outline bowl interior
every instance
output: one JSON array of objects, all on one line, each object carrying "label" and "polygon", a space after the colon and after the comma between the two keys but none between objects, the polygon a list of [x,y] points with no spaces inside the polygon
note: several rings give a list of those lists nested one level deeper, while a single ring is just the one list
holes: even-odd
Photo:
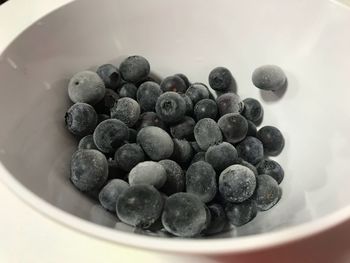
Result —
[{"label": "bowl interior", "polygon": [[[311,0],[285,2],[282,6],[278,0],[258,1],[235,1],[225,0],[215,1],[185,0],[173,1],[151,0],[146,1],[106,0],[102,2],[89,0],[74,2],[48,15],[27,29],[0,56],[0,117],[2,121],[0,132],[0,160],[12,175],[27,188],[43,199],[66,212],[95,223],[124,231],[135,231],[117,221],[115,216],[104,211],[96,202],[77,191],[69,182],[69,161],[78,144],[64,128],[64,114],[70,104],[67,95],[67,82],[74,72],[86,69],[95,69],[98,65],[108,62],[118,64],[126,55],[139,54],[148,58],[154,73],[162,77],[179,72],[185,73],[192,82],[207,82],[208,73],[216,66],[226,66],[231,70],[238,84],[238,93],[242,98],[253,97],[262,101],[265,111],[264,125],[274,125],[280,128],[286,138],[286,145],[282,154],[276,158],[285,169],[285,178],[282,183],[283,197],[279,204],[270,211],[262,213],[250,224],[230,231],[224,236],[239,236],[263,233],[305,223],[332,213],[348,205],[350,201],[350,194],[348,190],[350,169],[348,162],[350,155],[350,108],[349,99],[350,67],[350,13],[347,9],[328,1]],[[276,64],[284,69],[288,77],[288,88],[284,93],[274,94],[260,91],[252,86],[251,75],[254,69],[263,64]]]}]

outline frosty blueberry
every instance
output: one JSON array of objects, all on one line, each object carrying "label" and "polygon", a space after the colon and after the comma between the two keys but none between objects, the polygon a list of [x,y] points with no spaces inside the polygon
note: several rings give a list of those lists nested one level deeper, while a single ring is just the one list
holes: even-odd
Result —
[{"label": "frosty blueberry", "polygon": [[186,90],[187,89],[186,84],[182,78],[178,76],[174,75],[175,76],[171,76],[164,78],[160,85],[160,86],[163,92],[174,91],[172,92],[184,93]]},{"label": "frosty blueberry", "polygon": [[265,211],[270,209],[271,208],[276,204],[277,204],[281,197],[282,193],[282,191],[275,179],[268,175],[258,175],[257,178],[257,182],[256,191],[253,197],[259,210]]},{"label": "frosty blueberry", "polygon": [[262,143],[264,147],[264,151],[266,155],[274,156],[278,155],[283,150],[285,142],[284,138],[282,134],[278,128],[271,126],[265,126],[258,130],[257,137]]},{"label": "frosty blueberry", "polygon": [[218,114],[218,110],[216,102],[210,99],[204,99],[199,101],[198,101],[194,108],[194,116],[197,121],[204,118],[210,118],[216,120],[216,118]]},{"label": "frosty blueberry", "polygon": [[155,108],[158,97],[162,94],[162,91],[158,83],[151,81],[146,81],[139,86],[136,96],[141,108],[145,111],[155,111]]},{"label": "frosty blueberry", "polygon": [[232,113],[239,113],[242,111],[243,107],[243,103],[242,103],[240,98],[237,94],[233,93],[225,93],[217,98],[216,101],[220,116],[224,116],[225,114]]},{"label": "frosty blueberry", "polygon": [[166,171],[166,176],[167,178],[165,183],[161,189],[159,190],[161,191],[168,195],[171,195],[178,192],[183,192],[185,188],[185,176],[183,171],[179,164],[172,160],[163,160],[159,161],[159,165],[160,163]]},{"label": "frosty blueberry", "polygon": [[157,100],[155,109],[157,114],[160,118],[162,120],[167,123],[175,123],[180,121],[184,118],[186,111],[186,104],[183,98],[178,94],[174,92],[164,92]]},{"label": "frosty blueberry", "polygon": [[211,164],[216,171],[220,172],[225,169],[229,166],[235,164],[237,161],[238,155],[236,150],[234,146],[226,142],[222,142],[222,143],[209,147],[205,155],[205,159],[207,162]]},{"label": "frosty blueberry", "polygon": [[201,149],[206,151],[210,146],[217,144],[222,142],[222,134],[219,127],[215,121],[211,119],[207,118],[204,118],[197,122],[194,129],[194,134],[196,141]]},{"label": "frosty blueberry", "polygon": [[121,81],[121,77],[118,69],[114,66],[110,64],[104,64],[99,67],[96,72],[100,77],[103,81],[105,85],[105,87],[111,89],[116,90]]},{"label": "frosty blueberry", "polygon": [[194,106],[198,101],[199,101],[203,99],[208,99],[209,97],[209,92],[207,87],[202,83],[194,83],[187,89],[185,94],[192,100]]},{"label": "frosty blueberry", "polygon": [[183,120],[180,122],[170,127],[170,132],[173,137],[179,139],[188,138],[192,138],[193,136],[193,130],[195,126],[196,123],[195,122],[191,117],[185,116]]},{"label": "frosty blueberry", "polygon": [[102,188],[102,189],[99,194],[99,200],[102,206],[106,209],[110,211],[115,212],[116,210],[116,204],[119,197],[129,186],[128,183],[120,179],[114,179],[110,181]]},{"label": "frosty blueberry", "polygon": [[133,167],[139,163],[144,161],[145,160],[145,156],[143,151],[141,147],[135,143],[131,143],[133,144],[125,144],[118,149],[115,154],[115,159],[119,166],[119,167],[125,171],[130,171]]},{"label": "frosty blueberry", "polygon": [[119,91],[120,98],[121,97],[128,97],[136,100],[137,88],[133,83],[124,83]]},{"label": "frosty blueberry", "polygon": [[111,110],[111,117],[114,118],[118,119],[125,123],[128,127],[131,127],[135,125],[139,118],[140,114],[140,107],[138,103],[134,100],[130,98],[120,98]]},{"label": "frosty blueberry", "polygon": [[269,175],[274,178],[277,182],[279,184],[281,183],[284,177],[284,171],[280,164],[273,160],[267,159],[263,159],[262,161],[257,164],[257,170],[259,174],[264,174]]},{"label": "frosty blueberry", "polygon": [[146,161],[138,164],[131,170],[128,176],[129,183],[132,187],[132,185],[144,184],[151,185],[158,189],[162,187],[166,181],[167,177],[166,172],[162,165],[156,162],[150,161]]},{"label": "frosty blueberry", "polygon": [[220,128],[223,134],[226,141],[230,143],[236,143],[244,139],[246,136],[248,129],[248,124],[245,118],[239,114],[237,113],[230,113],[221,117],[218,121],[218,125]]},{"label": "frosty blueberry", "polygon": [[275,91],[280,89],[284,87],[286,84],[287,79],[285,74],[281,68],[275,65],[264,65],[254,70],[252,77],[253,84],[258,88],[264,90],[268,90]]},{"label": "frosty blueberry", "polygon": [[128,56],[120,65],[119,70],[121,74],[123,79],[129,82],[136,83],[141,81],[146,78],[149,74],[150,72],[150,65],[149,63],[144,57],[140,56]]},{"label": "frosty blueberry", "polygon": [[257,207],[254,201],[250,200],[247,200],[241,203],[236,203],[226,202],[225,205],[225,212],[228,220],[232,225],[237,226],[241,226],[249,222],[256,217],[257,213]]},{"label": "frosty blueberry", "polygon": [[234,82],[234,79],[231,73],[227,68],[223,67],[216,67],[210,72],[208,80],[211,88],[218,91],[226,91],[230,89]]},{"label": "frosty blueberry", "polygon": [[246,119],[252,122],[256,125],[258,125],[261,121],[263,117],[264,112],[262,106],[258,100],[252,98],[248,98],[243,100],[244,106],[244,110],[243,108],[242,114]]},{"label": "frosty blueberry", "polygon": [[75,103],[75,104],[71,106],[68,110],[65,115],[65,123],[67,128],[72,134],[80,136],[84,136],[92,133],[94,130],[97,124],[97,115],[93,107],[88,104],[84,103]]},{"label": "frosty blueberry", "polygon": [[259,162],[264,158],[264,150],[262,142],[258,139],[254,137],[246,137],[243,141],[238,144],[236,148],[240,157],[252,164],[255,165]]}]

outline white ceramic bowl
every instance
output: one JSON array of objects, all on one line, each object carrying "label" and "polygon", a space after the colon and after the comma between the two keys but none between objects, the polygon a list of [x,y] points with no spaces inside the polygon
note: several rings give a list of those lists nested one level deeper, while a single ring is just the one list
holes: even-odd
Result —
[{"label": "white ceramic bowl", "polygon": [[[233,253],[270,247],[315,234],[350,219],[350,192],[348,188],[350,181],[350,102],[350,34],[350,11],[346,7],[324,0],[282,1],[277,0],[257,1],[222,0],[218,1],[108,0],[100,1],[86,0],[73,2],[49,14],[26,29],[4,50],[0,50],[0,116],[1,120],[0,141],[1,179],[13,189],[21,198],[41,212],[66,225],[88,234],[122,244],[156,250],[186,253]],[[221,65],[230,68],[236,79],[241,97],[251,96],[262,101],[265,109],[264,124],[277,125],[285,135],[286,145],[282,154],[276,158],[284,167],[283,198],[272,210],[262,213],[252,222],[223,235],[207,239],[186,239],[158,237],[150,233],[134,233],[134,229],[122,224],[73,187],[69,180],[69,159],[77,144],[64,128],[63,116],[69,104],[67,96],[67,82],[73,73],[85,69],[95,69],[97,65],[109,62],[118,63],[129,54],[141,54],[148,58],[155,73],[163,77],[178,72],[186,73],[192,81],[207,81],[208,73],[213,67]],[[252,85],[251,74],[254,69],[263,64],[277,64],[284,69],[288,77],[289,86],[284,94],[273,95],[261,92]]]}]

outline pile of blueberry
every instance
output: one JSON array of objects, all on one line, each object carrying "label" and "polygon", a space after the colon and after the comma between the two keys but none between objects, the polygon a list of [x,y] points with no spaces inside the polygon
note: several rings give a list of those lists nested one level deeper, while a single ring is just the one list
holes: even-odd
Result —
[{"label": "pile of blueberry", "polygon": [[[262,122],[264,112],[261,104],[256,99],[247,98],[242,101],[238,95],[232,91],[236,82],[228,68],[218,67],[212,70],[209,75],[210,89],[203,83],[191,83],[185,75],[179,74],[167,77],[159,83],[150,76],[150,63],[142,56],[129,56],[120,64],[119,69],[110,64],[101,65],[96,72],[88,71],[79,72],[72,77],[68,86],[69,97],[74,104],[66,112],[65,123],[68,130],[79,139],[78,150],[72,155],[70,179],[76,188],[88,194],[95,193],[103,207],[110,212],[115,213],[122,222],[143,229],[148,229],[157,224],[174,236],[191,237],[216,234],[225,230],[229,225],[240,226],[246,224],[256,216],[258,211],[265,211],[271,208],[280,200],[282,192],[279,185],[284,178],[284,171],[278,163],[267,158],[279,154],[284,146],[284,138],[279,130],[272,126],[265,126],[257,130],[256,126]],[[286,76],[279,67],[268,65],[255,69],[252,79],[256,87],[274,92],[286,85]]]}]

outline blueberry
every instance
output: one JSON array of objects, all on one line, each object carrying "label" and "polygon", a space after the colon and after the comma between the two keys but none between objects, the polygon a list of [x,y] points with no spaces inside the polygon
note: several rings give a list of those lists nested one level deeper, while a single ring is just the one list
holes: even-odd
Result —
[{"label": "blueberry", "polygon": [[286,85],[287,79],[285,74],[281,68],[275,65],[265,65],[255,69],[252,75],[252,80],[254,85],[258,88],[264,90],[269,90],[274,91],[278,90],[282,88]]},{"label": "blueberry", "polygon": [[184,118],[186,111],[186,104],[183,98],[178,94],[174,92],[166,92],[159,96],[159,97],[156,103],[156,112],[160,119],[167,123],[175,123],[180,121]]},{"label": "blueberry", "polygon": [[239,164],[248,168],[253,171],[254,175],[257,176],[258,174],[257,168],[252,164],[248,162],[241,158],[238,158],[237,160],[237,164]]},{"label": "blueberry", "polygon": [[206,161],[205,158],[206,152],[197,152],[192,159],[191,164],[192,164],[199,161]]},{"label": "blueberry", "polygon": [[120,98],[111,110],[111,117],[114,118],[118,119],[125,123],[128,127],[131,127],[135,125],[139,118],[140,114],[140,107],[138,103],[134,100],[130,98]]},{"label": "blueberry", "polygon": [[246,136],[248,129],[248,125],[247,121],[244,117],[237,113],[230,113],[221,117],[218,121],[218,125],[220,128],[223,134],[226,141],[230,143],[236,143],[244,139]]},{"label": "blueberry", "polygon": [[113,153],[123,142],[128,140],[129,136],[129,132],[128,128],[122,121],[115,119],[109,119],[100,123],[96,128],[93,134],[95,144],[99,150],[105,153]]},{"label": "blueberry", "polygon": [[160,88],[159,84],[156,83],[151,81],[147,81],[140,85],[137,91],[137,95],[136,96],[141,108],[145,111],[154,111],[155,109],[156,104],[157,100],[162,93],[162,91]]},{"label": "blueberry", "polygon": [[97,117],[97,124],[98,124],[105,120],[110,119],[110,116],[105,114],[98,114]]},{"label": "blueberry", "polygon": [[220,116],[224,116],[225,114],[232,113],[240,113],[243,109],[243,104],[240,98],[237,94],[233,93],[227,93],[220,95],[216,100],[218,109],[220,114]]},{"label": "blueberry", "polygon": [[191,99],[190,98],[190,97],[183,93],[180,93],[180,96],[185,100],[186,108],[186,115],[191,116],[192,116],[193,112],[193,104]]},{"label": "blueberry", "polygon": [[165,183],[161,189],[160,190],[164,193],[168,195],[171,195],[178,192],[183,192],[185,189],[185,176],[183,171],[179,164],[178,165],[175,161],[169,160],[163,160],[158,162],[161,164],[165,170],[166,172],[166,176],[167,178]]},{"label": "blueberry", "polygon": [[134,129],[130,128],[128,129],[129,131],[129,140],[127,140],[131,143],[136,143],[137,133],[138,132]]},{"label": "blueberry", "polygon": [[269,175],[276,180],[279,185],[282,181],[284,177],[284,171],[280,164],[273,160],[267,159],[263,159],[262,161],[258,163],[257,168],[257,170],[259,174],[264,174]]},{"label": "blueberry", "polygon": [[88,135],[84,137],[80,140],[78,145],[78,149],[96,149],[97,151],[97,148],[93,140],[93,136],[91,134],[89,135]]},{"label": "blueberry", "polygon": [[108,175],[108,165],[106,157],[100,152],[96,150],[89,149],[87,150],[79,150],[74,153],[71,160],[71,176],[70,178],[75,187],[81,191],[86,192],[98,189],[106,182]]},{"label": "blueberry", "polygon": [[119,219],[123,222],[130,225],[141,228],[145,229],[150,227],[161,215],[163,207],[163,200],[161,195],[153,186],[147,185],[134,185],[136,186],[131,186],[122,193],[119,197],[117,201],[116,211]]},{"label": "blueberry", "polygon": [[141,114],[138,125],[137,126],[138,129],[141,129],[148,126],[155,126],[160,128],[164,130],[168,129],[167,128],[164,122],[159,118],[155,112],[145,112]]},{"label": "blueberry", "polygon": [[119,167],[125,171],[129,171],[135,166],[139,163],[144,161],[145,160],[145,156],[143,151],[141,147],[135,143],[131,143],[133,144],[125,144],[118,149],[115,154],[115,159],[119,166]]},{"label": "blueberry", "polygon": [[265,126],[260,129],[259,130],[257,134],[257,138],[261,141],[264,147],[264,150],[265,154],[272,156],[276,156],[276,155],[280,154],[284,147],[285,143],[284,137],[278,128],[271,126]]},{"label": "blueberry", "polygon": [[170,233],[176,236],[185,237],[193,237],[199,235],[204,229],[206,225],[207,221],[207,216],[206,209],[204,204],[197,196],[187,193],[177,193],[172,195],[167,199],[165,203],[164,208],[162,215],[162,223],[165,229]]},{"label": "blueberry", "polygon": [[172,155],[174,148],[174,144],[169,134],[160,128],[152,126],[147,127],[143,128],[138,132],[137,139],[138,144],[140,144],[146,154],[153,160],[157,161],[168,158]]},{"label": "blueberry", "polygon": [[202,83],[193,83],[186,91],[185,95],[189,96],[193,103],[194,106],[198,101],[199,101],[203,99],[208,99],[209,97],[209,93],[208,89],[206,85]]},{"label": "blueberry", "polygon": [[65,123],[67,128],[72,134],[80,136],[84,136],[92,133],[94,130],[97,124],[97,115],[93,107],[88,104],[84,103],[75,103],[75,104],[71,106],[68,110],[65,115]]},{"label": "blueberry", "polygon": [[211,146],[222,142],[223,137],[219,127],[215,121],[211,119],[207,118],[204,118],[197,122],[197,123],[194,129],[194,134],[196,141],[201,149],[205,151]]},{"label": "blueberry", "polygon": [[257,130],[256,125],[252,122],[248,120],[247,122],[248,124],[248,128],[246,136],[251,136],[256,137],[257,135]]},{"label": "blueberry", "polygon": [[100,101],[105,95],[105,86],[101,78],[95,72],[89,71],[83,71],[75,74],[70,80],[68,86],[68,94],[71,101],[75,103],[79,102],[86,103],[93,105]]},{"label": "blueberry", "polygon": [[259,101],[255,99],[251,98],[248,98],[243,100],[244,106],[244,110],[243,108],[242,114],[247,120],[251,121],[256,125],[258,125],[262,120],[264,112],[263,108]]},{"label": "blueberry", "polygon": [[226,202],[225,205],[225,212],[228,220],[232,225],[237,226],[241,226],[249,222],[256,217],[257,213],[257,207],[255,202],[251,200],[247,200],[241,203],[234,203]]},{"label": "blueberry", "polygon": [[137,87],[132,83],[124,83],[119,91],[120,98],[121,97],[128,97],[134,99],[136,99],[137,89]]},{"label": "blueberry", "polygon": [[102,188],[102,189],[99,194],[99,200],[102,206],[106,209],[112,212],[116,212],[116,204],[119,197],[125,190],[129,188],[129,187],[128,183],[120,179],[114,179],[110,181]]},{"label": "blueberry", "polygon": [[167,177],[166,171],[161,164],[151,161],[146,161],[144,162],[138,163],[130,172],[128,177],[130,186],[135,185],[143,184],[152,185],[156,188],[159,189],[165,184]]},{"label": "blueberry", "polygon": [[216,102],[210,99],[203,99],[199,101],[198,101],[194,108],[194,116],[197,121],[204,118],[210,118],[214,120],[216,120],[216,118],[218,114],[218,108]]},{"label": "blueberry", "polygon": [[184,138],[189,139],[193,138],[193,130],[195,126],[196,123],[195,122],[191,117],[185,116],[183,120],[180,122],[170,127],[170,132],[173,137],[178,139],[182,139]]},{"label": "blueberry", "polygon": [[268,210],[274,206],[276,204],[277,204],[281,197],[282,193],[282,191],[275,179],[268,175],[258,175],[257,178],[257,182],[256,191],[253,197],[259,210],[264,211]]},{"label": "blueberry", "polygon": [[136,83],[143,80],[144,79],[149,75],[150,71],[150,65],[149,63],[144,57],[140,56],[129,56],[121,63],[119,69],[123,79],[129,82]]},{"label": "blueberry", "polygon": [[179,163],[184,164],[190,163],[191,160],[193,156],[193,150],[190,144],[187,140],[173,139],[174,147],[173,153],[171,157],[171,159]]},{"label": "blueberry", "polygon": [[229,90],[232,85],[233,85],[235,81],[231,73],[227,68],[223,67],[216,67],[210,72],[208,80],[209,80],[209,84],[212,89],[219,91],[225,91]]},{"label": "blueberry", "polygon": [[208,227],[207,228],[206,227],[205,234],[210,235],[217,234],[223,231],[227,223],[227,221],[224,209],[223,208],[220,204],[216,203],[214,203],[208,206],[210,213],[210,215],[211,219]]},{"label": "blueberry", "polygon": [[256,187],[256,178],[253,172],[248,168],[238,164],[227,167],[220,175],[219,178],[219,191],[221,195],[226,201],[231,202],[242,202],[246,200],[252,196]]},{"label": "blueberry", "polygon": [[210,164],[211,164],[216,171],[220,172],[227,168],[227,167],[236,163],[237,161],[238,155],[236,150],[234,146],[229,143],[225,142],[222,142],[221,144],[215,145],[209,147],[205,155],[205,160]]},{"label": "blueberry", "polygon": [[187,89],[191,84],[189,80],[186,75],[182,74],[183,73],[179,73],[174,75],[179,77],[185,82],[186,88]]},{"label": "blueberry", "polygon": [[111,109],[118,100],[119,99],[119,95],[114,91],[110,89],[106,89],[105,92],[105,94],[102,100],[99,101],[94,107],[97,113],[102,114],[110,115],[110,111]]},{"label": "blueberry", "polygon": [[196,141],[192,141],[190,142],[192,149],[195,151],[193,152],[199,153],[197,152],[201,152],[204,150],[201,149]]},{"label": "blueberry", "polygon": [[114,66],[110,64],[103,64],[105,65],[101,65],[97,70],[97,73],[103,81],[105,85],[105,87],[111,89],[116,90],[118,86],[121,81],[121,77],[118,69]]},{"label": "blueberry", "polygon": [[240,157],[250,163],[254,165],[255,165],[259,162],[264,158],[264,150],[262,142],[258,139],[254,137],[246,137],[245,139],[236,146],[236,148]]},{"label": "blueberry", "polygon": [[184,93],[186,90],[187,89],[186,84],[182,78],[178,76],[174,75],[175,76],[169,76],[164,79],[163,80],[160,85],[161,88],[163,92],[174,91],[172,92]]},{"label": "blueberry", "polygon": [[212,166],[208,163],[203,161],[199,161],[190,165],[186,172],[186,192],[191,193],[199,197],[204,203],[211,201],[215,197],[217,190],[216,175],[215,171]]}]

